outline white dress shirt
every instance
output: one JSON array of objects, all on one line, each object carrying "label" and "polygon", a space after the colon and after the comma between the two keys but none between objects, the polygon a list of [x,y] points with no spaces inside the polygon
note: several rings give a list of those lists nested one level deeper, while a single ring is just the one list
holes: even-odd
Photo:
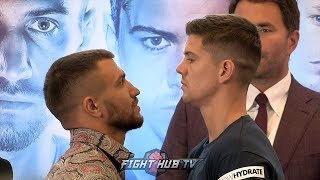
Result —
[{"label": "white dress shirt", "polygon": [[[274,141],[285,106],[287,100],[289,88],[291,83],[291,74],[289,71],[286,76],[281,80],[273,86],[268,89],[263,93],[268,97],[267,110],[268,117],[267,126],[267,136],[273,146]],[[253,119],[255,119],[257,115],[259,106],[255,101],[256,96],[261,92],[257,89],[257,88],[250,84],[248,90],[247,96],[246,105],[247,114]]]}]

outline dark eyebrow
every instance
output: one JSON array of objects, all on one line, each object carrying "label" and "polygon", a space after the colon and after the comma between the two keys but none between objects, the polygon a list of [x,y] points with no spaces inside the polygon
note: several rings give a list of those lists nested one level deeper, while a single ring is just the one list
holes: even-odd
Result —
[{"label": "dark eyebrow", "polygon": [[173,42],[177,42],[178,40],[177,36],[173,33],[165,31],[159,30],[153,27],[144,26],[140,25],[136,26],[135,26],[131,28],[130,33],[131,34],[135,33],[136,32],[147,32],[155,34],[157,34],[166,38],[172,41]]},{"label": "dark eyebrow", "polygon": [[320,9],[320,4],[318,5],[314,5],[313,8]]},{"label": "dark eyebrow", "polygon": [[262,23],[258,23],[257,22],[256,27],[268,27],[275,28],[274,25],[270,24],[272,23],[266,22],[260,22]]},{"label": "dark eyebrow", "polygon": [[198,58],[198,56],[192,52],[190,51],[186,51],[183,53],[185,56],[189,56],[193,57]]},{"label": "dark eyebrow", "polygon": [[55,3],[52,7],[45,8],[41,8],[28,12],[27,16],[40,16],[50,14],[60,14],[67,15],[68,13],[68,11],[61,1],[59,3]]}]

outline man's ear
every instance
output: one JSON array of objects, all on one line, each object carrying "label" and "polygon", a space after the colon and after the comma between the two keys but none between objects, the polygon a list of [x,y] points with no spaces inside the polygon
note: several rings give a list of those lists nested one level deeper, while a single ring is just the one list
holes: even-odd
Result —
[{"label": "man's ear", "polygon": [[99,104],[97,102],[93,97],[88,96],[84,98],[82,102],[82,109],[91,116],[98,118],[102,116],[101,108]]},{"label": "man's ear", "polygon": [[288,52],[289,54],[288,53],[289,57],[291,54],[296,48],[297,47],[300,36],[299,31],[297,30],[295,30],[289,34],[288,41]]},{"label": "man's ear", "polygon": [[218,77],[219,75],[219,81],[220,83],[224,83],[230,80],[234,73],[235,69],[235,65],[233,61],[229,59],[225,60],[224,60],[220,62],[219,68],[219,72]]}]

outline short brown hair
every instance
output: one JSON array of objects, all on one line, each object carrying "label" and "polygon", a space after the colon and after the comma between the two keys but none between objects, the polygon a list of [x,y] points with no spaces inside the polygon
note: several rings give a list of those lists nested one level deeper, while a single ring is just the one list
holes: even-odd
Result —
[{"label": "short brown hair", "polygon": [[[285,26],[289,34],[295,30],[299,30],[300,20],[300,12],[298,8],[297,1],[295,0],[248,0],[249,2],[258,3],[272,2],[278,5],[281,12],[282,19]],[[229,13],[233,14],[235,11],[237,4],[242,0],[232,0],[232,1],[229,7]]]},{"label": "short brown hair", "polygon": [[95,50],[91,50],[79,52],[63,57],[54,62],[51,66],[46,75],[43,90],[46,104],[48,108],[55,117],[60,120],[63,114],[66,110],[70,110],[72,105],[70,103],[72,100],[70,96],[73,92],[71,92],[77,82],[85,76],[90,72],[97,69],[97,62],[103,60],[115,58],[114,57],[113,53],[103,49],[97,49]]},{"label": "short brown hair", "polygon": [[202,37],[202,43],[205,48],[211,53],[214,59],[218,61],[226,59],[231,59],[235,64],[238,68],[238,80],[244,85],[249,85],[254,74],[260,62],[261,56],[261,44],[259,34],[256,27],[251,23],[247,20],[239,16],[235,15],[210,15],[200,19],[196,19],[187,23],[186,30],[187,35],[198,35]]}]

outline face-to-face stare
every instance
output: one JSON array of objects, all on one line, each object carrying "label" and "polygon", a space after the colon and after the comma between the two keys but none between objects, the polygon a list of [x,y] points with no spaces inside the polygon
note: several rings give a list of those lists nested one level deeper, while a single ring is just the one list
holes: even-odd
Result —
[{"label": "face-to-face stare", "polygon": [[0,143],[1,141],[0,150],[9,151],[14,151],[22,149],[27,146],[37,138],[44,128],[49,118],[53,117],[46,108],[42,91],[45,74],[54,60],[71,53],[77,51],[82,42],[82,35],[79,20],[82,15],[83,3],[78,1],[48,0],[30,0],[26,1],[10,0],[1,0],[0,3]]},{"label": "face-to-face stare", "polygon": [[126,132],[127,131],[141,127],[143,122],[143,118],[140,112],[140,108],[138,105],[138,101],[137,96],[141,92],[129,82],[125,79],[125,75],[123,71],[119,68],[113,60],[107,60],[98,62],[99,74],[103,80],[106,86],[105,91],[101,93],[100,98],[105,107],[104,112],[107,118],[107,125]]},{"label": "face-to-face stare", "polygon": [[218,64],[220,63],[215,62],[212,56],[209,52],[205,50],[202,44],[202,37],[195,35],[190,35],[187,41],[184,53],[185,55],[182,61],[177,68],[177,72],[182,75],[182,86],[183,94],[182,98],[185,103],[190,103],[194,105],[199,107],[205,101],[213,97],[217,89],[218,69]]},{"label": "face-to-face stare", "polygon": [[[174,71],[182,58],[184,45],[187,38],[185,34],[185,24],[192,19],[202,17],[208,14],[221,13],[227,13],[229,1],[225,0],[217,0],[213,1],[205,0],[190,1],[180,0],[131,0],[125,7],[120,16],[120,27],[118,43],[119,43],[119,60],[121,65],[127,74],[129,79],[141,89],[141,101],[142,111],[145,117],[151,120],[155,126],[153,131],[158,131],[169,124],[170,119],[177,103],[181,96],[180,81],[180,76]],[[165,130],[161,134],[160,136],[164,136]]]},{"label": "face-to-face stare", "polygon": [[320,29],[320,0],[299,0],[300,18],[301,21],[300,30],[301,37],[298,46],[296,50],[293,54],[292,59],[290,62],[290,68],[293,73],[299,82],[300,82],[305,86],[317,91],[320,92],[320,49],[317,44],[320,40],[320,35],[319,37]]},{"label": "face-to-face stare", "polygon": [[291,42],[286,28],[282,20],[281,12],[277,4],[270,2],[259,3],[255,3],[244,0],[239,2],[235,10],[235,14],[237,14],[245,18],[257,26],[260,30],[260,36],[262,47],[262,58],[257,70],[255,77],[255,79],[272,79],[276,82],[280,80],[287,74],[288,70],[288,63],[289,57],[291,53],[294,49],[290,48]]}]

